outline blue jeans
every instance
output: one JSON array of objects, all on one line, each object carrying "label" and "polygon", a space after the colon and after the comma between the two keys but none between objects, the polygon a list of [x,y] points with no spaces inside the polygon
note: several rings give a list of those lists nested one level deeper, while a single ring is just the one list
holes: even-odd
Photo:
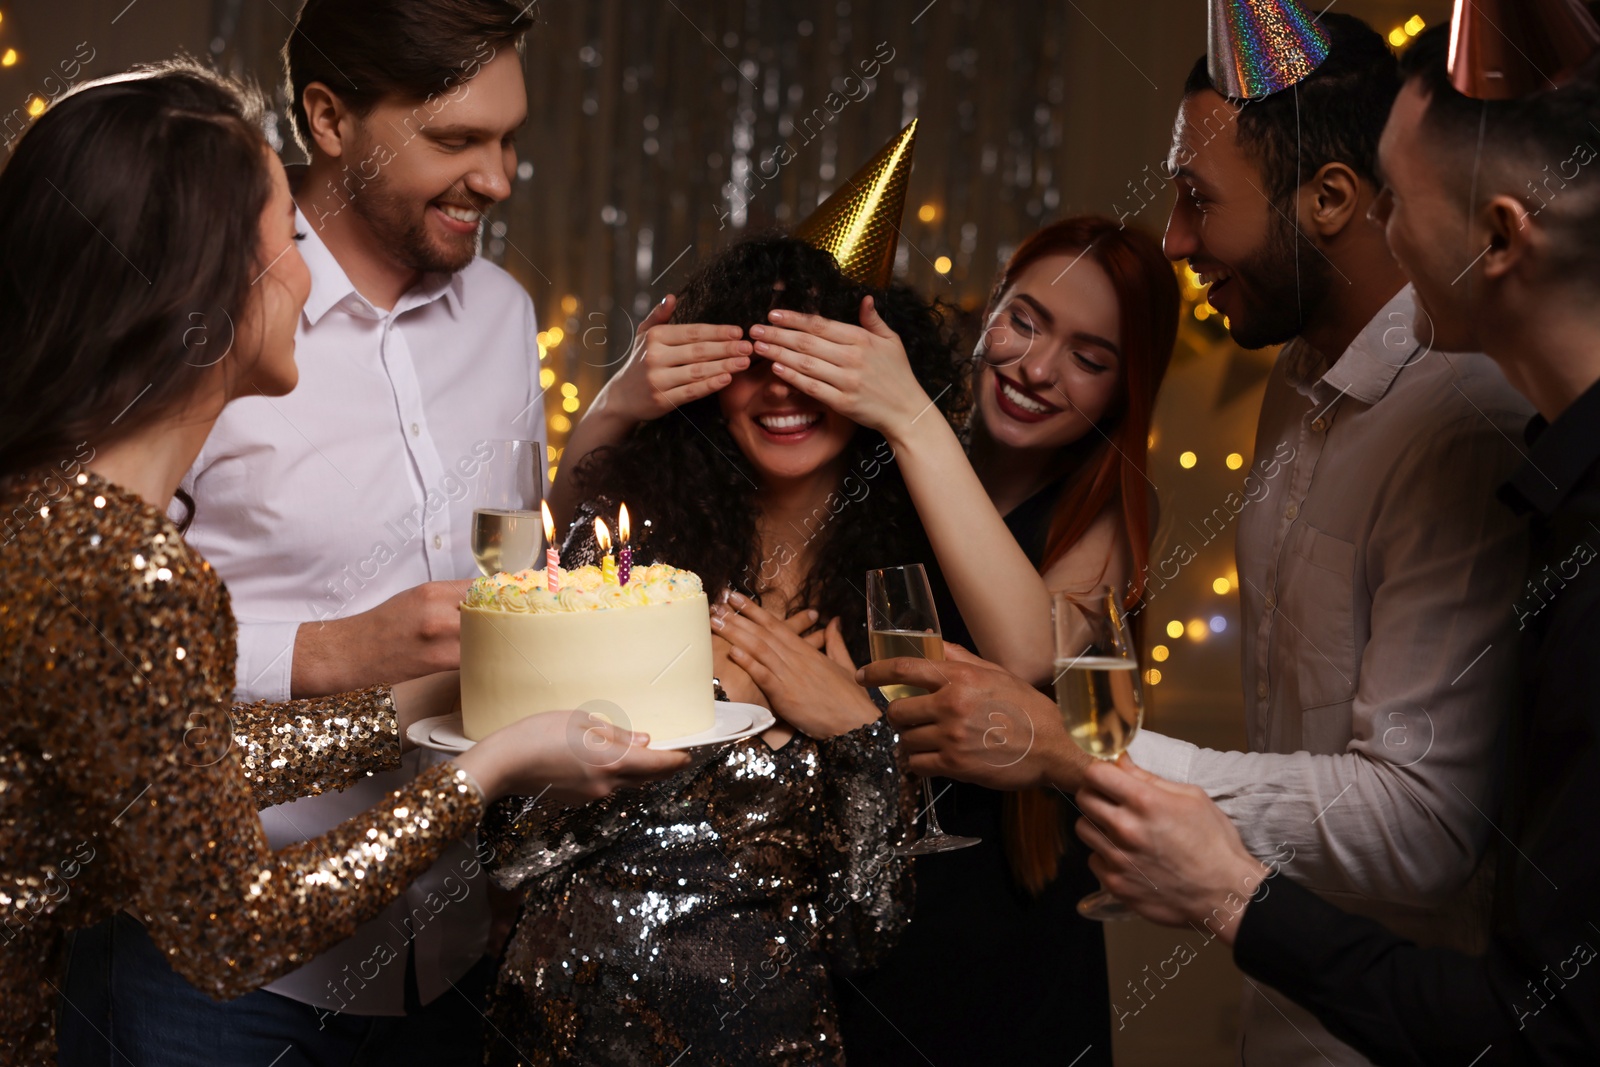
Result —
[{"label": "blue jeans", "polygon": [[[262,989],[226,1002],[215,1002],[174,972],[139,922],[120,912],[113,919],[76,933],[59,1018],[60,1067],[216,1067],[235,1064],[255,1067],[366,1067],[370,1065],[477,1065],[483,1063],[484,1002],[493,970],[492,960],[484,959],[442,996],[402,1017],[332,1014]],[[414,978],[408,953],[408,1001],[414,999]]]}]

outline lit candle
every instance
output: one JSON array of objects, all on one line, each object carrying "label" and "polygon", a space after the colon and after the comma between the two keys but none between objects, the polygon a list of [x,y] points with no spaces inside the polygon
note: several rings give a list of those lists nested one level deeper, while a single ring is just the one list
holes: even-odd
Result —
[{"label": "lit candle", "polygon": [[619,518],[619,534],[620,546],[618,551],[619,581],[620,585],[626,585],[630,578],[632,562],[632,550],[629,543],[630,537],[630,525],[628,511],[625,504],[621,504]]},{"label": "lit candle", "polygon": [[602,519],[598,517],[595,520],[595,531],[597,542],[604,555],[602,562],[602,575],[604,584],[613,585],[618,585],[618,578],[616,561],[612,553],[612,544],[608,528]]},{"label": "lit candle", "polygon": [[555,531],[553,519],[547,503],[541,499],[541,510],[546,540],[547,580],[548,591],[552,594],[558,593],[560,588],[559,567],[559,554],[554,545],[554,537]]}]

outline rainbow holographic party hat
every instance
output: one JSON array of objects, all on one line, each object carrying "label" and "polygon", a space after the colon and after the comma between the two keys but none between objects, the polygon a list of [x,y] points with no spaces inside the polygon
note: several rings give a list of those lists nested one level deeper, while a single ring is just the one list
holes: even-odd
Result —
[{"label": "rainbow holographic party hat", "polygon": [[1231,99],[1254,99],[1274,94],[1301,81],[1319,66],[1328,55],[1330,46],[1326,32],[1296,0],[1208,0],[1208,73],[1215,90]]},{"label": "rainbow holographic party hat", "polygon": [[845,275],[860,284],[877,289],[886,288],[891,281],[918,120],[913,120],[888,144],[792,230],[792,236],[833,254]]},{"label": "rainbow holographic party hat", "polygon": [[1452,83],[1461,94],[1480,100],[1509,100],[1563,85],[1600,49],[1600,27],[1580,0],[1456,0],[1452,17],[1449,67]]}]

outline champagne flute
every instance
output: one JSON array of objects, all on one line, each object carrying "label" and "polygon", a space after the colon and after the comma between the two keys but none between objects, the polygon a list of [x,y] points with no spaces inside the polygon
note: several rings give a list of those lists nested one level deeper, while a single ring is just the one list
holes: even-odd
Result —
[{"label": "champagne flute", "polygon": [[[1074,742],[1093,758],[1114,761],[1127,749],[1141,725],[1143,712],[1141,681],[1131,631],[1120,601],[1105,585],[1086,595],[1054,593],[1053,616],[1056,649],[1055,686],[1059,711]],[[1103,888],[1085,896],[1076,904],[1079,915],[1096,920],[1131,918],[1134,913]]]},{"label": "champagne flute", "polygon": [[502,572],[515,573],[530,568],[543,545],[543,525],[539,506],[542,498],[544,447],[539,441],[493,441],[491,457],[483,465],[476,480],[471,545],[479,569],[486,577]]},{"label": "champagne flute", "polygon": [[[870,570],[866,576],[869,644],[873,662],[904,656],[943,661],[943,643],[931,589],[922,564]],[[896,850],[898,855],[913,856],[949,851],[979,844],[979,838],[946,834],[938,824],[931,781],[923,776],[922,787],[927,818],[925,832],[920,839]],[[888,700],[925,695],[927,691],[917,687],[897,684],[879,687],[879,692]]]}]

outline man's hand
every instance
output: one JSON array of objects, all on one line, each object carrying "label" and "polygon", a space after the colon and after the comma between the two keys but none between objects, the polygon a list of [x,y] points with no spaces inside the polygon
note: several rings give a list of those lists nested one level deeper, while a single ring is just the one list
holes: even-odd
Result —
[{"label": "man's hand", "polygon": [[366,612],[335,620],[303,623],[297,630],[292,663],[291,698],[313,697],[354,690],[375,684],[400,682],[442,671],[458,670],[460,663],[460,607],[472,580],[436,581],[409,588]]},{"label": "man's hand", "polygon": [[1267,866],[1250,856],[1231,820],[1199,787],[1170,782],[1138,767],[1125,755],[1116,763],[1097,761],[1086,770],[1076,800],[1083,817],[1076,824],[1077,835],[1095,851],[1089,862],[1101,885],[1143,917],[1159,924],[1199,928],[1231,945],[1247,905],[1263,881],[1294,856],[1291,848]]},{"label": "man's hand", "polygon": [[857,673],[858,682],[868,687],[902,683],[927,690],[928,695],[892,701],[887,716],[898,729],[909,769],[919,775],[948,777],[1006,791],[1052,785],[1069,793],[1077,788],[1083,768],[1091,759],[1068,738],[1055,702],[1016,676],[954,644],[945,643],[945,661],[901,658],[872,662]]}]

